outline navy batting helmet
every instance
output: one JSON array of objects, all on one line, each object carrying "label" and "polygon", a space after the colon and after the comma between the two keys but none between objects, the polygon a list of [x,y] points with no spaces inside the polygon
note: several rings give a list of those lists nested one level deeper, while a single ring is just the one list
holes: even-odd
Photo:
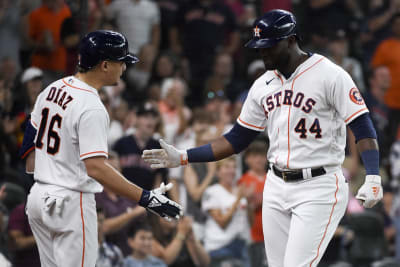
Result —
[{"label": "navy batting helmet", "polygon": [[261,17],[256,20],[253,25],[253,37],[250,41],[246,43],[245,47],[252,48],[266,48],[270,47],[274,45],[280,41],[289,37],[293,35],[297,36],[296,20],[293,14],[284,10],[276,9],[270,11],[266,13]]},{"label": "navy batting helmet", "polygon": [[105,60],[118,61],[122,61],[128,64],[134,64],[140,60],[134,55],[129,53],[128,46],[128,42],[125,36],[120,33],[112,31],[106,30],[98,30],[93,32],[88,33],[81,41],[80,45],[79,50],[80,57],[78,65],[83,69],[88,70],[92,68],[97,65],[101,61]]}]

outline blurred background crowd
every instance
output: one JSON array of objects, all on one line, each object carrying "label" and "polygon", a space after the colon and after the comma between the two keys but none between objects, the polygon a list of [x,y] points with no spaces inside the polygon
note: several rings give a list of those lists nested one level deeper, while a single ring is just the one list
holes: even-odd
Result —
[{"label": "blurred background crowd", "polygon": [[158,148],[160,137],[179,148],[188,148],[206,143],[229,130],[238,116],[251,84],[266,70],[256,52],[242,47],[253,35],[252,24],[256,17],[271,9],[281,8],[292,11],[296,15],[302,39],[300,45],[305,51],[324,55],[349,72],[364,97],[377,131],[381,154],[381,172],[384,182],[384,199],[376,208],[366,211],[353,196],[363,181],[365,173],[354,144],[354,136],[349,132],[343,171],[350,184],[350,199],[347,211],[319,266],[400,266],[400,42],[400,0],[0,0],[0,266],[40,266],[37,249],[24,210],[26,197],[33,182],[33,177],[25,173],[24,161],[19,154],[26,122],[38,94],[52,81],[75,73],[79,40],[87,32],[98,29],[108,29],[122,32],[128,38],[130,51],[138,55],[140,62],[127,70],[116,86],[102,88],[100,96],[110,115],[109,143],[110,153],[109,162],[131,181],[148,190],[158,186],[162,182],[171,182],[175,185],[168,196],[185,206],[185,216],[177,222],[168,222],[150,214],[133,202],[117,195],[107,189],[97,195],[99,243],[98,267],[119,266],[167,266],[182,267],[201,266],[224,267],[235,266],[252,267],[267,266],[261,222],[262,191],[268,164],[266,157],[268,139],[262,134],[242,154],[214,163],[196,163],[183,168],[153,170],[140,158],[144,149]]}]

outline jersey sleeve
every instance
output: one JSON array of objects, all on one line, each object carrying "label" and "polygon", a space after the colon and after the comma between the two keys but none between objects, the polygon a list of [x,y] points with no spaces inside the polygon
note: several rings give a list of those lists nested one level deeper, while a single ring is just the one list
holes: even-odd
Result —
[{"label": "jersey sleeve", "polygon": [[362,96],[349,74],[343,70],[342,70],[333,82],[331,89],[332,89],[330,96],[331,96],[330,102],[332,103],[341,118],[348,124],[356,118],[361,115],[368,112],[366,105]]},{"label": "jersey sleeve", "polygon": [[32,111],[30,121],[33,127],[37,130],[38,130],[39,124],[40,124],[41,116],[40,104],[43,93],[41,93],[37,98]]},{"label": "jersey sleeve", "polygon": [[90,110],[83,113],[80,118],[78,125],[79,146],[80,160],[82,160],[91,157],[97,156],[101,156],[108,157],[108,150],[107,137],[109,126],[109,120],[107,115],[105,111],[100,109]]},{"label": "jersey sleeve", "polygon": [[253,87],[249,92],[249,93],[245,101],[238,119],[237,120],[238,124],[249,129],[261,132],[266,128],[267,122],[265,115],[264,109],[260,102],[260,100],[256,93]]}]

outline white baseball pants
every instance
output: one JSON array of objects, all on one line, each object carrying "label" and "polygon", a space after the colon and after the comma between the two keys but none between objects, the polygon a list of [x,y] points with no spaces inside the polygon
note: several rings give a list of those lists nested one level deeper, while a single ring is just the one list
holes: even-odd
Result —
[{"label": "white baseball pants", "polygon": [[298,182],[284,182],[280,177],[276,176],[272,170],[268,172],[264,187],[262,215],[263,221],[263,228],[267,258],[269,267],[313,267],[317,266],[347,208],[348,198],[348,185],[342,173],[340,168],[334,168],[334,171],[330,171],[326,174]]},{"label": "white baseball pants", "polygon": [[94,267],[96,262],[98,250],[97,220],[96,205],[93,193],[85,193],[74,191],[57,186],[38,183],[34,183],[28,196],[26,212],[28,216],[29,222],[38,247],[42,267]]}]

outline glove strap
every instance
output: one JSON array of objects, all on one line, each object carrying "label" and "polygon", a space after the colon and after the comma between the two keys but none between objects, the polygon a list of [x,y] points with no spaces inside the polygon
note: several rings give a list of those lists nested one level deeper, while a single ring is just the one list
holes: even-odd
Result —
[{"label": "glove strap", "polygon": [[150,195],[150,191],[143,189],[141,197],[138,203],[139,205],[143,207],[147,207],[149,203]]},{"label": "glove strap", "polygon": [[366,182],[378,183],[381,184],[381,177],[378,175],[367,175],[365,179]]},{"label": "glove strap", "polygon": [[183,165],[187,165],[188,163],[188,156],[186,152],[186,150],[184,154],[183,152],[180,156],[180,164]]}]

